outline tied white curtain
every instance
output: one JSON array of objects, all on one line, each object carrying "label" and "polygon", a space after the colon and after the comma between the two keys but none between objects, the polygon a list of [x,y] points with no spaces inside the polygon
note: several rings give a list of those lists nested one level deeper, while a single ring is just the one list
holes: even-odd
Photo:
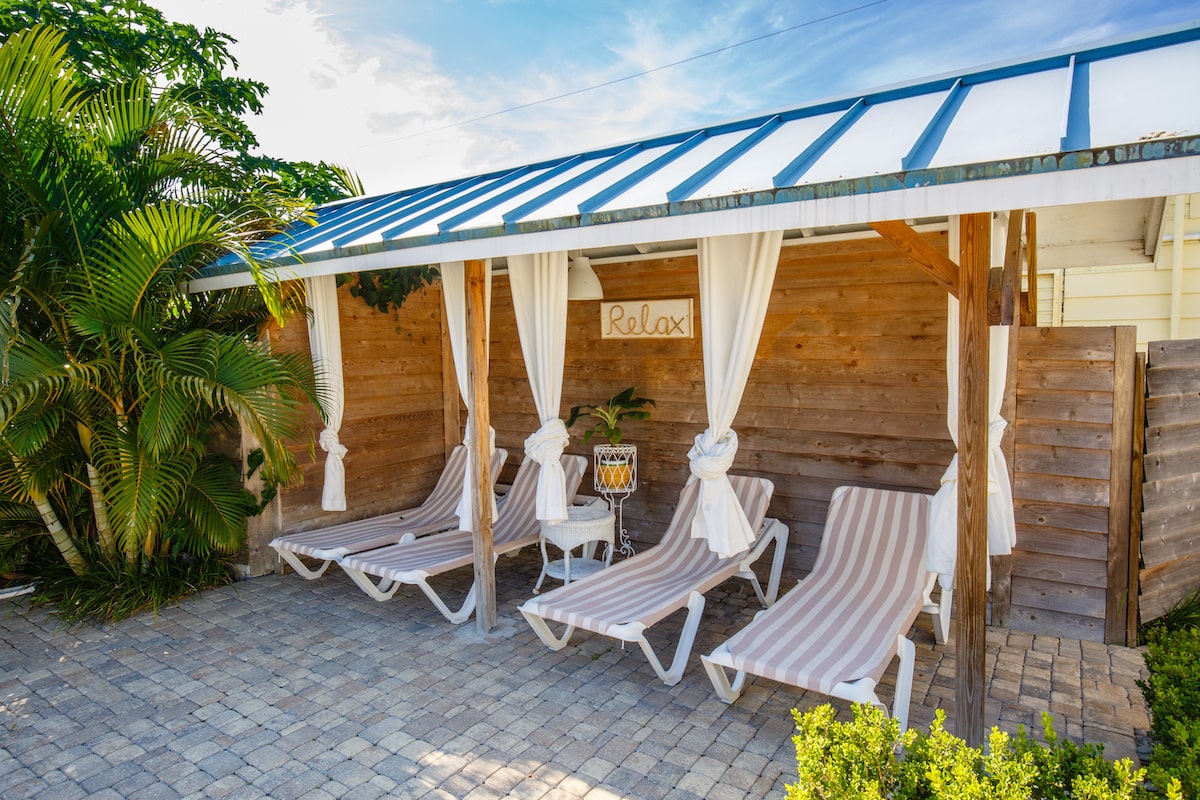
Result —
[{"label": "tied white curtain", "polygon": [[[988,444],[988,551],[990,555],[1005,555],[1011,553],[1016,541],[1015,516],[1006,460],[1001,447],[1002,438],[1008,422],[1000,415],[1007,375],[1009,327],[994,326],[989,329]],[[952,589],[957,552],[958,458],[956,453],[943,476],[941,486],[934,497],[930,513],[930,534],[927,541],[927,569],[938,573],[941,586],[946,589]],[[947,328],[947,379],[948,385],[947,424],[956,448],[958,444],[959,324],[959,304],[956,298],[949,296]]]},{"label": "tied white curtain", "polygon": [[691,537],[707,539],[710,550],[725,558],[748,550],[756,537],[726,475],[737,451],[737,436],[731,427],[741,401],[762,330],[781,248],[782,230],[763,233],[704,238],[698,241],[698,259],[703,349],[708,428],[697,436],[689,454],[691,472],[701,481],[699,507],[692,523]]},{"label": "tied white curtain", "polygon": [[333,275],[304,278],[307,303],[312,312],[308,322],[311,353],[315,368],[324,379],[326,393],[320,396],[327,424],[319,436],[319,444],[326,453],[322,499],[322,509],[326,511],[342,511],[346,509],[345,470],[343,459],[348,450],[340,443],[339,433],[344,411],[345,397],[336,280]]},{"label": "tied white curtain", "polygon": [[567,520],[566,480],[560,457],[570,440],[565,425],[558,415],[561,399],[566,340],[568,256],[565,251],[508,257],[509,277],[520,342],[532,393],[541,425],[525,442],[525,454],[540,465],[536,499],[536,515],[538,519],[554,523]]},{"label": "tied white curtain", "polygon": [[[465,263],[461,261],[441,263],[440,269],[447,322],[459,390],[468,410],[468,415],[463,444],[467,447],[468,467],[465,473],[461,500],[456,509],[461,530],[473,531],[471,500],[473,489],[471,464],[475,458],[470,435],[473,403],[468,384],[468,361],[470,357],[466,315],[465,276]],[[485,307],[485,330],[490,331],[491,285],[490,259],[486,262]],[[485,500],[491,502],[493,520],[496,514],[495,494],[490,492]],[[489,427],[490,451],[495,449],[495,431]],[[490,469],[490,464],[482,465],[482,469]]]}]

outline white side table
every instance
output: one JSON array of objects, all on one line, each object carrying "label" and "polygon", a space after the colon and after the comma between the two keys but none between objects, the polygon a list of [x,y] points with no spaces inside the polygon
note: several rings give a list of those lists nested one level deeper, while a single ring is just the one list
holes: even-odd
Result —
[{"label": "white side table", "polygon": [[[568,520],[555,524],[541,523],[540,545],[543,558],[543,568],[534,589],[536,594],[547,576],[569,583],[572,579],[591,574],[611,564],[615,534],[615,515],[605,504],[583,506],[569,506],[567,510]],[[594,542],[605,542],[606,546],[603,560],[590,557],[592,548],[584,547]],[[563,551],[563,558],[551,561],[546,548],[547,541],[557,546]],[[582,558],[571,558],[571,551],[581,547],[585,548]]]}]

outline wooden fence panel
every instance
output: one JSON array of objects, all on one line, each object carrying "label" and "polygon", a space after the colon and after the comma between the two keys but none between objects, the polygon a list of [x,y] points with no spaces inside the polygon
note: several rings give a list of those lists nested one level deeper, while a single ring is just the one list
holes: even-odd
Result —
[{"label": "wooden fence panel", "polygon": [[1150,621],[1162,615],[1177,601],[1200,585],[1200,340],[1150,342],[1148,346],[1146,377],[1146,439],[1145,446],[1139,608],[1142,622]]},{"label": "wooden fence panel", "polygon": [[1129,507],[1134,400],[1135,329],[1120,328],[1023,328],[1020,332],[1014,442],[1014,496],[1018,541],[1013,555],[1010,624],[1016,628],[1094,640],[1125,641],[1127,630],[1129,570]]}]

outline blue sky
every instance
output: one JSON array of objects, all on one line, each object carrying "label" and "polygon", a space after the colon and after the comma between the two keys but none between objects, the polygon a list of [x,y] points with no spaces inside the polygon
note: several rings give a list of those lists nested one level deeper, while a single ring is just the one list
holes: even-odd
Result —
[{"label": "blue sky", "polygon": [[[149,0],[170,18],[210,26],[234,36],[242,74],[271,86],[265,113],[251,121],[267,152],[287,158],[336,161],[357,170],[370,194],[393,190],[656,134],[805,104],[811,101],[1200,19],[1200,0],[745,0],[639,0],[204,0]],[[763,39],[614,85],[467,124],[460,121],[618,79],[775,32]]]}]

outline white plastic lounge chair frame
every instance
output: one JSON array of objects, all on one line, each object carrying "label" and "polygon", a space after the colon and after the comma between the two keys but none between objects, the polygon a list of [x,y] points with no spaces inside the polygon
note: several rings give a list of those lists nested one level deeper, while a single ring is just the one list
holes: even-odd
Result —
[{"label": "white plastic lounge chair frame", "polygon": [[[928,495],[844,486],[834,492],[818,557],[812,572],[773,606],[759,613],[749,625],[701,660],[720,698],[730,704],[738,698],[749,673],[847,700],[868,703],[887,710],[874,691],[880,677],[895,655],[900,658],[893,707],[902,729],[907,726],[915,649],[907,634],[923,607],[926,576],[924,557],[929,504]],[[725,670],[736,671],[732,684]]]},{"label": "white plastic lounge chair frame", "polygon": [[[377,601],[390,600],[401,585],[416,585],[451,623],[460,624],[470,618],[476,607],[476,588],[473,581],[460,609],[452,610],[429,583],[429,578],[474,563],[473,533],[455,530],[435,534],[418,540],[408,541],[338,559],[339,565],[362,590]],[[538,543],[541,529],[535,510],[537,481],[540,466],[528,457],[522,463],[510,489],[500,501],[498,515],[493,527],[493,545],[495,557],[514,554],[525,546]],[[563,454],[561,460],[566,476],[567,495],[573,497],[580,485],[587,463],[583,456]]]},{"label": "white plastic lounge chair frame", "polygon": [[[776,598],[789,529],[777,520],[763,520],[774,488],[766,479],[737,476],[729,477],[752,528],[760,533],[750,552],[724,559],[711,552],[705,540],[690,538],[691,522],[698,503],[699,483],[693,478],[684,486],[674,515],[660,544],[606,569],[527,601],[519,609],[541,640],[554,651],[565,647],[577,627],[628,642],[638,643],[660,679],[669,686],[679,682],[686,666],[705,605],[704,592],[735,576],[750,580],[760,601],[769,606]],[[653,625],[683,607],[689,609],[670,666],[665,668],[644,634]],[[776,549],[766,594],[751,567],[773,540]],[[562,635],[557,637],[547,624],[548,620],[567,625]]]},{"label": "white plastic lounge chair frame", "polygon": [[[278,537],[269,544],[277,554],[303,578],[311,580],[321,577],[332,563],[347,555],[377,548],[436,532],[458,528],[459,522],[455,509],[461,497],[463,476],[467,466],[467,449],[461,445],[454,448],[431,494],[421,505],[412,508],[323,528]],[[507,451],[494,448],[491,461],[491,478],[494,485],[507,458]],[[322,561],[317,567],[311,567],[303,561],[302,556]]]}]

